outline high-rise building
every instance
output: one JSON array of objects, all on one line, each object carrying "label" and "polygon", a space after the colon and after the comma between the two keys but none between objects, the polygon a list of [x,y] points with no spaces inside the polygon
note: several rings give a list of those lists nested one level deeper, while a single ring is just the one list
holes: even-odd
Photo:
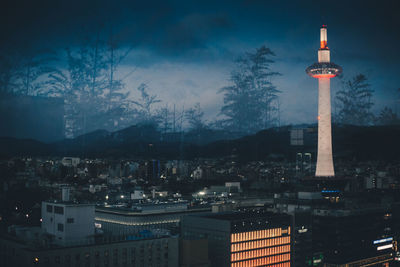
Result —
[{"label": "high-rise building", "polygon": [[325,25],[323,25],[320,30],[320,47],[318,51],[318,62],[310,66],[306,70],[307,74],[314,78],[317,78],[319,87],[318,92],[319,97],[318,100],[318,146],[317,163],[315,176],[320,177],[331,177],[335,176],[333,163],[332,148],[331,123],[331,114],[330,79],[340,74],[342,70],[342,68],[330,61],[330,51],[327,45],[327,29]]},{"label": "high-rise building", "polygon": [[181,230],[182,238],[187,239],[208,239],[209,257],[212,266],[268,266],[270,265],[282,267],[290,266],[291,262],[291,220],[289,215],[277,214],[258,209],[244,212],[232,212],[212,213],[194,216],[187,216],[182,219]]}]

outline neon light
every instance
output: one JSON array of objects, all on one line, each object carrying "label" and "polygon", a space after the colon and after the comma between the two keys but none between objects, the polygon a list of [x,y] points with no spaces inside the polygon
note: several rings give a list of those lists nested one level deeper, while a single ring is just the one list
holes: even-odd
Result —
[{"label": "neon light", "polygon": [[389,238],[382,239],[373,241],[373,244],[378,244],[390,241],[393,241],[393,237],[389,237]]},{"label": "neon light", "polygon": [[378,251],[387,249],[392,248],[393,248],[393,244],[389,244],[387,245],[386,245],[378,247],[377,248]]},{"label": "neon light", "polygon": [[283,237],[273,238],[254,241],[235,243],[231,243],[231,252],[239,252],[244,251],[250,249],[267,248],[275,246],[287,245],[290,244],[290,236],[287,236]]},{"label": "neon light", "polygon": [[332,78],[336,76],[336,74],[314,74],[316,75],[312,75],[312,77],[317,78]]}]

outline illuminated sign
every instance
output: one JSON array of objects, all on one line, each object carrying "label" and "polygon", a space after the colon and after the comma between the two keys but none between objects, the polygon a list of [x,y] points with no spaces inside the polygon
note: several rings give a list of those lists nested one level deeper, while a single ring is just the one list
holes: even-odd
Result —
[{"label": "illuminated sign", "polygon": [[337,190],[322,190],[321,193],[338,193],[341,191]]},{"label": "illuminated sign", "polygon": [[382,239],[373,241],[373,244],[378,244],[386,242],[393,241],[393,237],[389,237],[389,238]]},{"label": "illuminated sign", "polygon": [[393,247],[393,245],[391,244],[387,244],[389,245],[385,245],[377,247],[377,249],[378,251],[388,249]]}]

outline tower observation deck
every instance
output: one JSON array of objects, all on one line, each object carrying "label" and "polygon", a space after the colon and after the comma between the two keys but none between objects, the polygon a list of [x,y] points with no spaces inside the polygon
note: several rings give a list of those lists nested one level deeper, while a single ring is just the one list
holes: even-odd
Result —
[{"label": "tower observation deck", "polygon": [[306,69],[306,73],[312,77],[318,79],[318,146],[317,163],[315,176],[320,177],[335,177],[333,162],[332,149],[331,111],[330,88],[330,79],[338,75],[342,72],[342,68],[334,63],[330,61],[330,51],[327,45],[327,29],[325,25],[323,25],[320,30],[320,47],[318,51],[318,62],[313,64]]}]

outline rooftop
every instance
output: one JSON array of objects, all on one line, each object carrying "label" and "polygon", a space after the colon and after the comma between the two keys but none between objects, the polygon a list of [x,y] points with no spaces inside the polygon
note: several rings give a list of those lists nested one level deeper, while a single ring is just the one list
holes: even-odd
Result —
[{"label": "rooftop", "polygon": [[46,200],[48,201],[43,201],[43,203],[56,205],[73,206],[93,206],[96,204],[88,203],[82,203],[74,201],[69,201],[51,200]]},{"label": "rooftop", "polygon": [[263,210],[254,210],[256,211],[236,212],[228,212],[212,213],[201,215],[199,216],[203,217],[220,220],[231,221],[240,221],[250,219],[264,218],[266,217],[273,218],[277,218],[282,216],[286,216],[286,215]]}]

